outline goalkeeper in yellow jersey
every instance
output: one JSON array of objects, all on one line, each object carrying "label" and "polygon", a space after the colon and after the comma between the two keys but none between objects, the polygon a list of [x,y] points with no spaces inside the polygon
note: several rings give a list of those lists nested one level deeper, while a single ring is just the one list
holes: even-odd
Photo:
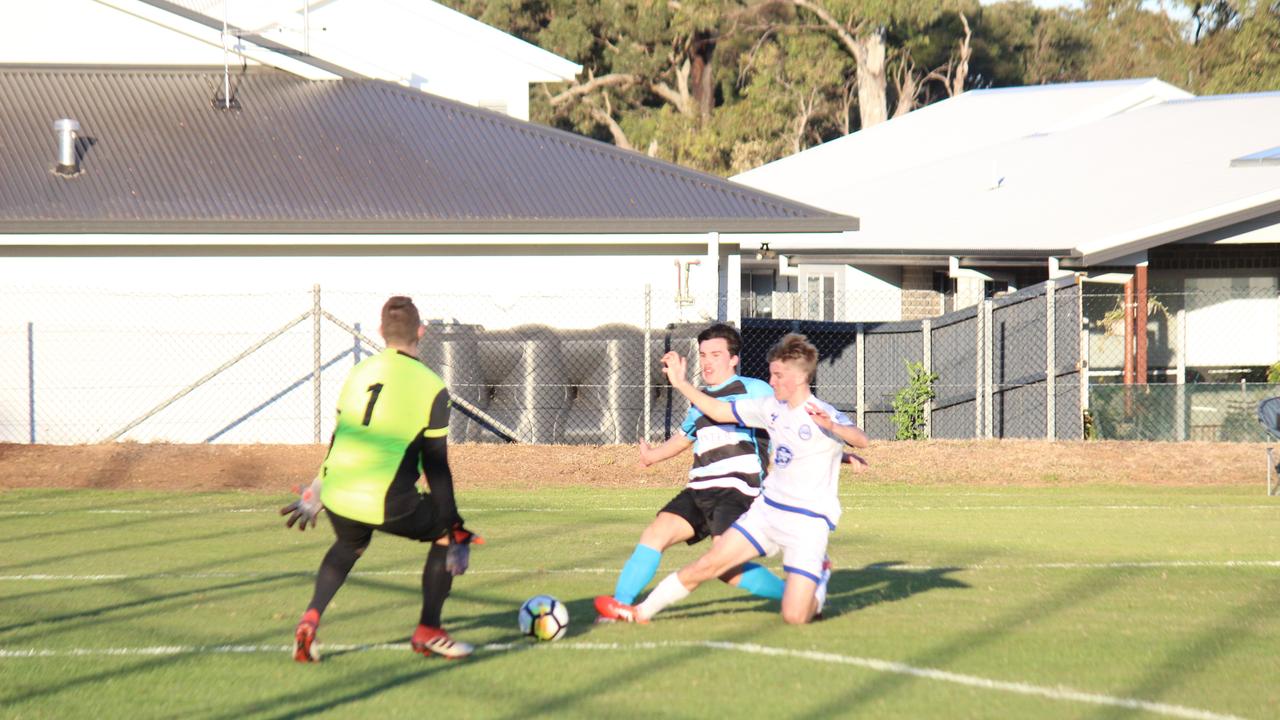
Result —
[{"label": "goalkeeper in yellow jersey", "polygon": [[[426,330],[410,297],[391,297],[382,307],[380,331],[387,349],[358,363],[348,375],[339,398],[336,428],[326,457],[314,482],[280,513],[289,515],[288,527],[314,525],[319,512],[327,509],[336,539],[321,562],[312,598],[295,632],[294,659],[300,662],[318,661],[316,634],[321,615],[369,544],[375,530],[430,544],[422,577],[423,602],[420,619],[410,644],[415,652],[455,659],[470,656],[473,647],[452,639],[442,628],[441,612],[455,576],[463,574],[468,566],[470,545],[481,540],[464,527],[456,505],[447,454],[447,437],[450,409],[449,394],[440,377],[417,359],[417,345]],[[424,474],[429,492],[422,492],[417,481]]]}]

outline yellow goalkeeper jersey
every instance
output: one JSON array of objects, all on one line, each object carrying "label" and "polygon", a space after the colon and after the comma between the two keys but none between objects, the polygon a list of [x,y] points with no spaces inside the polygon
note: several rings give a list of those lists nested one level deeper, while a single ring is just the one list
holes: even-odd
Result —
[{"label": "yellow goalkeeper jersey", "polygon": [[422,472],[422,450],[425,439],[447,437],[449,416],[449,395],[441,378],[417,359],[403,352],[387,349],[358,363],[347,377],[338,402],[337,423],[331,446],[322,467],[323,479],[321,499],[328,511],[371,525],[379,525],[410,512],[418,501],[417,481]]}]

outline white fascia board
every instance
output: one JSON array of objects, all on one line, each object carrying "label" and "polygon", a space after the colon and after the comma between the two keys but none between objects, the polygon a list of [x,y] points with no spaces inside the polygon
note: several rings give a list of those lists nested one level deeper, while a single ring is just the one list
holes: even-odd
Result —
[{"label": "white fascia board", "polygon": [[[222,32],[136,0],[94,0],[99,3],[217,47],[222,48]],[[310,80],[329,80],[340,79],[335,74],[256,45],[238,38],[239,45],[229,51],[244,56],[264,65],[274,67]]]},{"label": "white fascia board", "polygon": [[395,0],[383,0],[389,5],[395,6],[407,15],[417,15],[447,26],[450,31],[465,34],[520,62],[530,66],[551,79],[542,82],[570,81],[582,71],[582,66],[535,45],[474,19],[467,15],[435,2],[419,2],[411,5]]},{"label": "white fascia board", "polygon": [[856,250],[856,243],[859,233],[855,231],[846,231],[837,233],[723,233],[719,236],[721,244],[737,244],[743,252],[756,252],[766,245],[774,252],[787,253],[837,252],[847,254]]},{"label": "white fascia board", "polygon": [[[238,246],[279,246],[283,248],[339,246],[409,246],[438,247],[535,246],[560,245],[617,247],[630,245],[638,248],[656,246],[707,246],[707,233],[697,233],[591,235],[571,234],[507,235],[435,234],[190,234],[67,233],[63,234],[0,234],[0,247],[19,247],[140,246],[163,247]],[[735,245],[731,236],[721,235],[721,244]]]},{"label": "white fascia board", "polygon": [[1155,223],[1139,228],[1107,236],[1095,241],[1079,244],[1075,251],[1085,266],[1105,264],[1123,256],[1180,240],[1205,232],[1274,212],[1280,211],[1280,189],[1275,189]]}]

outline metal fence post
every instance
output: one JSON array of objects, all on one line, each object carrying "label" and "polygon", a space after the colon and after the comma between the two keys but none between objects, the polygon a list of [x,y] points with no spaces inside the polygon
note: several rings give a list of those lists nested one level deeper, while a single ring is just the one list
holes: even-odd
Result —
[{"label": "metal fence post", "polygon": [[1274,463],[1273,448],[1269,447],[1266,449],[1267,475],[1267,495],[1270,496],[1274,495],[1272,477],[1275,466]]},{"label": "metal fence post", "polygon": [[650,438],[651,424],[652,394],[651,369],[648,364],[650,361],[651,325],[651,284],[646,284],[644,290],[644,337],[642,363],[642,369],[644,389],[643,412],[644,424],[641,430],[641,439],[647,442]]},{"label": "metal fence post", "polygon": [[982,303],[975,305],[975,356],[974,421],[974,428],[973,437],[977,439],[983,437],[983,422],[984,414],[983,410],[984,398],[983,385],[984,371],[984,357],[983,350],[985,333],[983,328],[985,315]]},{"label": "metal fence post", "polygon": [[1079,327],[1079,359],[1077,364],[1078,382],[1080,398],[1080,407],[1081,437],[1085,440],[1083,423],[1084,419],[1084,413],[1089,411],[1089,382],[1091,361],[1090,354],[1090,331],[1083,309],[1085,294],[1085,287],[1082,274],[1077,274],[1077,292],[1076,308]]},{"label": "metal fence post", "polygon": [[35,390],[34,355],[34,333],[33,322],[28,321],[27,326],[28,382],[29,428],[29,444],[35,444],[36,440]]},{"label": "metal fence post", "polygon": [[[927,378],[932,372],[931,325],[931,318],[926,318],[921,321],[922,343],[922,363],[924,372]],[[932,439],[931,417],[934,400],[930,398],[925,404],[923,410],[924,433],[926,439]]]},{"label": "metal fence post", "polygon": [[993,301],[989,299],[983,301],[982,311],[984,316],[983,323],[983,333],[984,393],[984,437],[990,440],[993,436],[994,375],[993,368]]},{"label": "metal fence post", "polygon": [[1187,346],[1186,337],[1186,312],[1185,307],[1180,307],[1177,312],[1176,319],[1178,335],[1176,379],[1175,426],[1175,439],[1182,441],[1187,439],[1186,416],[1187,412],[1186,384],[1186,350]]},{"label": "metal fence post", "polygon": [[1056,324],[1055,300],[1056,282],[1052,278],[1046,281],[1045,290],[1046,322],[1046,439],[1052,440],[1056,439]]},{"label": "metal fence post", "polygon": [[856,323],[855,349],[856,365],[855,371],[856,375],[855,381],[856,401],[856,425],[860,428],[865,429],[865,335],[863,323]]},{"label": "metal fence post", "polygon": [[321,373],[322,369],[321,348],[321,315],[320,286],[316,283],[313,287],[313,306],[312,311],[313,343],[313,441],[317,444],[321,442]]}]

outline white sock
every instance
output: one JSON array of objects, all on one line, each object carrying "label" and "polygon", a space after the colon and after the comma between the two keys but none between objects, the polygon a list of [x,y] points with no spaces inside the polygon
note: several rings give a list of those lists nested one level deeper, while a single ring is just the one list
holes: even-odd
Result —
[{"label": "white sock", "polygon": [[828,587],[831,571],[827,569],[823,571],[815,591],[815,596],[816,606],[815,613],[818,614],[822,613],[827,596]]},{"label": "white sock", "polygon": [[636,606],[638,613],[642,619],[649,619],[668,606],[685,598],[691,593],[678,578],[678,574],[673,572],[661,581],[647,597],[643,602]]}]

